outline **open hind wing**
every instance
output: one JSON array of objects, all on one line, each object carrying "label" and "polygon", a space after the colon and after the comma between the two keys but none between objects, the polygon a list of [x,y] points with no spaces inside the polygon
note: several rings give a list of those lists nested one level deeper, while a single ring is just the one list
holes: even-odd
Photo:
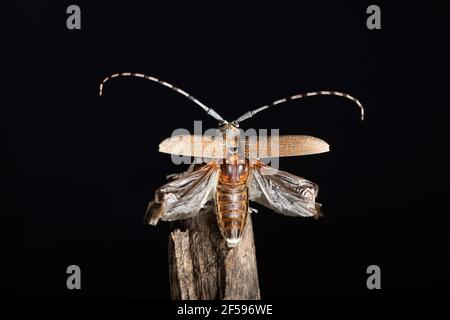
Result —
[{"label": "open hind wing", "polygon": [[150,224],[155,225],[160,219],[164,221],[171,221],[189,218],[196,216],[205,211],[205,204],[212,198],[217,184],[218,176],[217,164],[213,163],[205,165],[199,169],[183,177],[170,182],[158,189],[155,193],[155,197],[153,201],[149,203],[146,214],[144,218],[144,222]]},{"label": "open hind wing", "polygon": [[313,217],[318,217],[321,215],[320,210],[320,205],[314,201],[318,193],[318,186],[310,181],[283,171],[279,171],[259,162],[251,167],[251,173],[249,185],[249,200],[254,201],[275,211],[275,212],[290,216]]}]

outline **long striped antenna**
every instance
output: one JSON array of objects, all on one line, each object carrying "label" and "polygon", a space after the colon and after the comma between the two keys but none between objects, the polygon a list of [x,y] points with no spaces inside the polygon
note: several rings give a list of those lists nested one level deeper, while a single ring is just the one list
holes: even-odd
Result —
[{"label": "long striped antenna", "polygon": [[109,76],[103,79],[103,80],[100,84],[99,91],[99,95],[102,96],[105,83],[111,79],[119,77],[135,77],[147,79],[160,84],[167,87],[184,96],[198,105],[203,109],[211,116],[217,120],[221,122],[226,122],[217,112],[210,108],[206,106],[194,97],[188,93],[181,89],[176,87],[171,84],[164,81],[158,79],[154,77],[139,73],[124,72],[122,73],[116,73]]},{"label": "long striped antenna", "polygon": [[349,99],[357,104],[361,111],[361,122],[364,118],[364,109],[362,105],[359,100],[345,93],[334,91],[316,91],[314,92],[310,92],[302,94],[299,94],[280,99],[256,109],[250,111],[242,115],[237,119],[232,122],[238,123],[252,117],[261,111],[273,106],[289,101],[299,99],[306,97],[322,95],[327,95],[340,96]]}]

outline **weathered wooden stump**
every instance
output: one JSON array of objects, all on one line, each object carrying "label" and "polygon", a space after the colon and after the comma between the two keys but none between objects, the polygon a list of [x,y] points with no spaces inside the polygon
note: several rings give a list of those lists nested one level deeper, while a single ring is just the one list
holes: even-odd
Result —
[{"label": "weathered wooden stump", "polygon": [[260,295],[258,279],[252,221],[249,213],[246,226],[240,243],[235,247],[231,249],[227,247],[226,242],[222,236],[217,225],[216,218],[211,211],[201,216],[172,223],[172,230],[169,237],[169,265],[171,298],[177,300],[208,300],[212,299],[239,300],[245,299],[254,300],[260,299]]}]

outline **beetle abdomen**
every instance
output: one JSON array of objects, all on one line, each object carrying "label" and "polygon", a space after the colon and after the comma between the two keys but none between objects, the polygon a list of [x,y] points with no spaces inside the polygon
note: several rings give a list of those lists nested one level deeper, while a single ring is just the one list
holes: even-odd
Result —
[{"label": "beetle abdomen", "polygon": [[248,192],[247,188],[248,168],[246,164],[227,164],[221,166],[221,171],[217,187],[215,198],[217,219],[219,228],[230,247],[235,247],[240,240],[246,223],[248,209]]},{"label": "beetle abdomen", "polygon": [[234,185],[223,184],[219,183],[217,188],[216,197],[216,209],[218,225],[229,246],[233,247],[240,241],[242,233],[244,229],[248,210],[248,201],[247,188],[246,184]]}]

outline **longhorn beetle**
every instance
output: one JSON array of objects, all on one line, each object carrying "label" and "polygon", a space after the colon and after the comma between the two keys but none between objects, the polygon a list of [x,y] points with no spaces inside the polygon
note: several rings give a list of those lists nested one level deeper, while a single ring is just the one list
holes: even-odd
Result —
[{"label": "longhorn beetle", "polygon": [[[188,135],[174,136],[163,141],[158,148],[160,152],[202,159],[203,163],[199,166],[192,164],[186,172],[166,176],[174,180],[157,189],[154,200],[149,203],[144,219],[145,223],[155,225],[159,220],[170,221],[194,217],[209,212],[215,212],[219,228],[229,247],[234,247],[239,243],[244,229],[248,214],[254,210],[249,207],[249,199],[284,215],[299,217],[317,217],[321,215],[320,204],[315,202],[318,192],[318,186],[314,183],[289,173],[277,170],[263,163],[261,159],[315,154],[329,151],[329,146],[325,141],[311,136],[299,135],[289,135],[277,137],[269,136],[266,140],[242,138],[238,124],[264,110],[288,101],[319,95],[328,95],[344,97],[354,102],[361,109],[361,120],[364,120],[364,108],[357,99],[345,93],[334,91],[317,91],[289,96],[245,113],[232,122],[226,121],[216,112],[185,91],[157,78],[142,74],[126,72],[128,73],[117,73],[105,78],[100,85],[99,94],[102,95],[104,85],[108,80],[119,77],[137,77],[153,81],[171,89],[198,105],[219,122],[218,136],[197,135]],[[265,149],[260,146],[272,146]]]}]

